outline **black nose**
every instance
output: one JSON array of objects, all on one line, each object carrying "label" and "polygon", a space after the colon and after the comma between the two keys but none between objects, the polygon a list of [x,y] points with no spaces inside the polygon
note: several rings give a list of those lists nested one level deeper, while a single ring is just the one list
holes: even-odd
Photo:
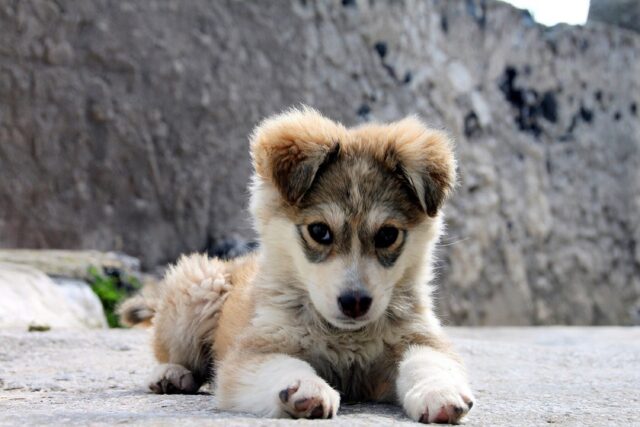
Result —
[{"label": "black nose", "polygon": [[363,316],[367,312],[371,305],[372,299],[369,295],[357,291],[353,292],[344,292],[338,299],[338,304],[341,310],[345,315],[354,319]]}]

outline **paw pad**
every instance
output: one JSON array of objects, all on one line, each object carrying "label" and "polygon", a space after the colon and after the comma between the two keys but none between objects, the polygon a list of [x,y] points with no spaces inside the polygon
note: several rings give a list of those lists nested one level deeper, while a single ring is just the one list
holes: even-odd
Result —
[{"label": "paw pad", "polygon": [[279,399],[283,405],[283,411],[293,418],[319,419],[320,418],[332,418],[339,404],[339,395],[327,384],[323,381],[307,380],[303,380],[295,385],[282,390],[278,394]]},{"label": "paw pad", "polygon": [[425,411],[420,417],[419,422],[427,424],[432,423],[448,423],[457,424],[460,420],[473,406],[473,401],[465,399],[466,407],[454,405],[446,405],[441,407],[434,419],[430,419],[430,414],[428,408]]}]

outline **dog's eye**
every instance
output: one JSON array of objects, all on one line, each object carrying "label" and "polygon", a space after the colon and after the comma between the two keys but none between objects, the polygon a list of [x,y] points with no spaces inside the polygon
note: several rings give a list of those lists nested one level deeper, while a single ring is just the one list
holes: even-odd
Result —
[{"label": "dog's eye", "polygon": [[374,241],[376,248],[384,249],[389,247],[395,243],[397,239],[400,231],[396,228],[391,226],[384,226],[379,229],[374,238]]},{"label": "dog's eye", "polygon": [[317,242],[323,245],[327,245],[331,244],[333,239],[331,232],[329,228],[326,224],[322,223],[313,223],[308,226],[308,231],[310,236]]}]

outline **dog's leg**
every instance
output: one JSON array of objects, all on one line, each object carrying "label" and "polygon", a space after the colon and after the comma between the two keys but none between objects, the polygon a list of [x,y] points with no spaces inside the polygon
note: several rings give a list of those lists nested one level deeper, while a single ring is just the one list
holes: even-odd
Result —
[{"label": "dog's leg", "polygon": [[177,265],[171,267],[163,282],[153,321],[153,345],[156,358],[160,364],[153,372],[148,386],[153,392],[162,394],[177,393],[195,393],[203,383],[209,380],[211,375],[212,357],[211,347],[214,332],[218,324],[221,309],[232,288],[224,263],[216,259],[210,259],[204,255],[195,254],[181,258]]},{"label": "dog's leg", "polygon": [[238,352],[238,355],[231,355],[218,367],[215,391],[219,409],[247,412],[266,417],[321,418],[332,418],[337,412],[340,400],[339,393],[320,377],[308,363],[296,358],[283,354],[249,355]]},{"label": "dog's leg", "polygon": [[426,423],[456,423],[467,414],[473,405],[473,396],[468,383],[463,365],[458,361],[457,357],[447,351],[438,350],[429,346],[422,345],[409,348],[405,353],[400,364],[397,382],[397,389],[400,402],[408,415],[414,420]]},{"label": "dog's leg", "polygon": [[150,390],[157,394],[191,394],[195,393],[199,390],[201,383],[195,380],[191,371],[180,365],[176,364],[167,363],[158,365],[153,371],[150,378],[148,386]]}]

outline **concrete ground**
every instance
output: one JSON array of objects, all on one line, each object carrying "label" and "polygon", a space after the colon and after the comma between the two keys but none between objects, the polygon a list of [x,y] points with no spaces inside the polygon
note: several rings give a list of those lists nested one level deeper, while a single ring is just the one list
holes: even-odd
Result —
[{"label": "concrete ground", "polygon": [[[270,426],[315,424],[348,426],[413,425],[396,406],[366,404],[341,407],[337,419],[324,421],[264,420],[245,415],[215,411],[212,395],[164,396],[150,394],[144,387],[146,377],[154,363],[148,344],[149,332],[137,330],[109,330],[94,332],[62,331],[34,332],[0,331],[0,425],[95,425],[130,423],[138,425],[242,425]],[[468,426],[492,425],[640,425],[640,328],[545,328],[451,328],[450,332],[459,350],[467,361],[476,398],[476,404],[465,422]]]}]

